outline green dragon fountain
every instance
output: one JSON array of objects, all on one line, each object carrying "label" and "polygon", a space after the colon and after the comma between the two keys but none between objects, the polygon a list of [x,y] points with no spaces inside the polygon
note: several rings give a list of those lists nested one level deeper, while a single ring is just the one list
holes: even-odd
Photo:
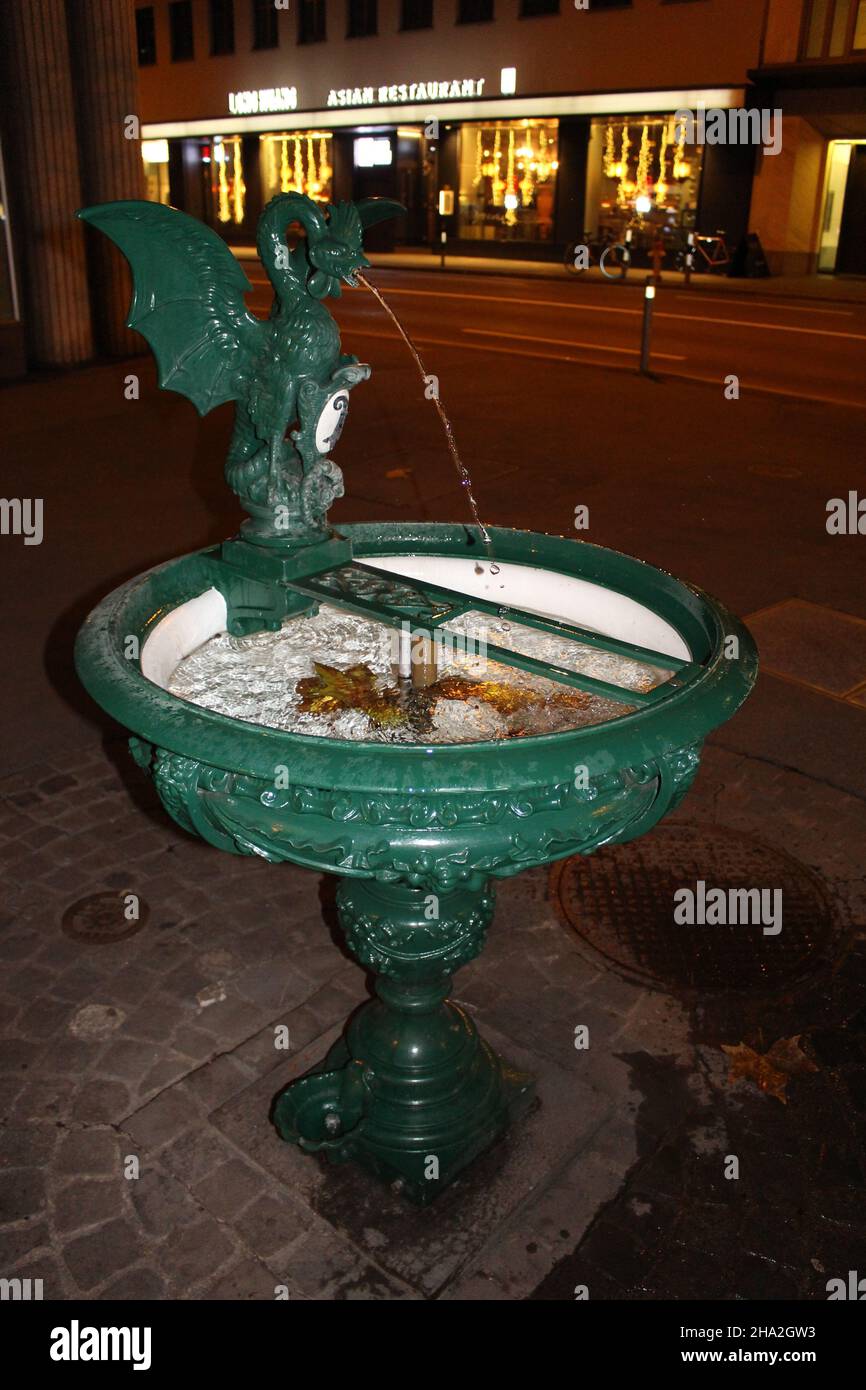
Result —
[{"label": "green dragon fountain", "polygon": [[[341,352],[338,328],[324,303],[364,268],[363,229],[400,208],[384,199],[322,208],[296,192],[275,197],[262,214],[256,244],[275,293],[270,317],[259,322],[243,304],[248,278],[217,235],[181,212],[141,202],[111,203],[78,214],[113,239],[131,262],[135,292],[128,322],[144,334],[157,357],[160,385],[187,395],[201,413],[232,399],[238,412],[225,474],[248,516],[236,537],[151,570],[113,592],[90,614],[79,635],[75,656],[81,679],[96,700],[133,733],[132,750],[178,824],[222,850],[297,864],[339,876],[338,913],[350,949],[375,978],[375,993],[314,1072],[288,1085],[276,1099],[272,1118],[281,1137],[336,1162],[358,1161],[423,1205],[460,1174],[532,1100],[532,1081],[510,1069],[479,1036],[467,1012],[448,1000],[452,973],[479,953],[493,916],[495,879],[645,833],[682,798],[695,774],[704,738],[746,699],[756,675],[755,647],[744,627],[709,596],[641,562],[581,541],[451,523],[329,527],[326,511],[343,490],[341,472],[329,457],[345,421],[350,391],[371,369]],[[482,622],[496,679],[487,684],[450,676],[429,687],[458,711],[454,738],[400,731],[389,742],[372,717],[361,736],[298,723],[285,727],[181,697],[170,688],[180,667],[214,642],[311,633],[324,614],[435,654],[444,637],[459,654]],[[514,725],[487,737],[472,731],[467,693],[521,705],[529,682],[567,716],[551,733]],[[366,672],[380,709],[393,716],[401,693]],[[325,669],[333,685],[360,669],[350,657]]]}]

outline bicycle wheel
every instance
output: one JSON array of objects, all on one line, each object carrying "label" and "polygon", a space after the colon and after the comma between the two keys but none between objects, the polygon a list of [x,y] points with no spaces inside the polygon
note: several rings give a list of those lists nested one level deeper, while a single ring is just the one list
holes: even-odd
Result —
[{"label": "bicycle wheel", "polygon": [[611,280],[621,280],[625,275],[631,260],[631,253],[626,245],[619,243],[611,243],[605,247],[599,258],[599,266],[604,276]]},{"label": "bicycle wheel", "polygon": [[574,242],[566,247],[563,263],[566,270],[573,275],[581,275],[585,270],[591,257],[586,243]]}]

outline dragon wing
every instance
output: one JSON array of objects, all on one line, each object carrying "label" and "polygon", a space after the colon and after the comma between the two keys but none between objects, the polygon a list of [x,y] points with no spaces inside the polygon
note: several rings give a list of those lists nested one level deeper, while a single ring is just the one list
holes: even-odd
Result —
[{"label": "dragon wing", "polygon": [[394,200],[383,197],[376,197],[359,200],[355,205],[357,209],[363,230],[385,219],[405,213],[407,210],[404,205]]},{"label": "dragon wing", "polygon": [[126,325],[141,332],[151,347],[157,363],[160,386],[188,396],[202,416],[222,402],[240,399],[256,349],[260,346],[265,326],[246,309],[243,294],[252,288],[244,270],[218,234],[182,211],[160,204],[127,199],[80,210],[76,216],[100,229],[118,246],[131,266],[134,292]]}]

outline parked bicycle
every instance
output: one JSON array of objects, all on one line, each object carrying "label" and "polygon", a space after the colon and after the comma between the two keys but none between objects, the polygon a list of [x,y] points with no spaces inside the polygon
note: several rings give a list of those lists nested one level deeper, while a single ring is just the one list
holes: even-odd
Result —
[{"label": "parked bicycle", "polygon": [[574,242],[567,246],[563,262],[566,270],[575,275],[581,274],[591,265],[596,264],[605,276],[613,281],[624,278],[631,260],[631,252],[626,244],[617,242],[613,233],[607,232],[600,236],[592,237],[587,231],[582,242]]},{"label": "parked bicycle", "polygon": [[731,256],[723,230],[717,230],[714,235],[693,234],[691,249],[687,243],[676,251],[674,263],[677,270],[687,270],[689,249],[692,253],[691,266],[692,271],[717,271],[730,264]]}]

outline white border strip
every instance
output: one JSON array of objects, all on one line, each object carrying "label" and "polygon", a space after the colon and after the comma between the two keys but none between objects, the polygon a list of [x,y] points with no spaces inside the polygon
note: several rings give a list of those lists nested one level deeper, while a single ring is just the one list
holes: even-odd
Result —
[{"label": "white border strip", "polygon": [[742,106],[745,95],[744,88],[720,88],[539,97],[382,106],[375,105],[241,116],[215,117],[211,119],[146,123],[141,128],[142,138],[166,138],[283,130],[405,124],[411,122],[423,123],[431,118],[465,120],[490,118],[548,117],[570,115],[610,115],[694,110],[701,104],[707,108],[737,108]]}]

